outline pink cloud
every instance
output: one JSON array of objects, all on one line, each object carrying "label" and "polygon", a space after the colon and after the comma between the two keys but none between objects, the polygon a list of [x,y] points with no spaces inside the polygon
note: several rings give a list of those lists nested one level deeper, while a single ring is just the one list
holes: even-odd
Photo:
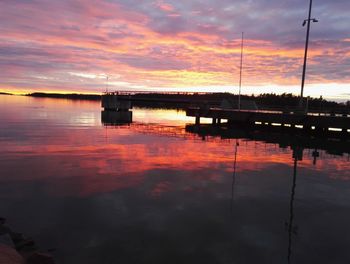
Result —
[{"label": "pink cloud", "polygon": [[156,4],[157,7],[163,11],[168,12],[172,12],[174,11],[174,7],[170,4],[166,3],[162,1],[158,1]]},{"label": "pink cloud", "polygon": [[[304,29],[291,23],[291,19],[300,19],[293,13],[288,14],[279,12],[286,4],[272,5],[269,1],[268,8],[259,3],[257,7],[260,13],[254,9],[248,14],[243,13],[251,7],[247,2],[238,2],[234,5],[226,0],[215,6],[208,2],[187,1],[180,4],[174,1],[141,2],[134,0],[126,1],[122,0],[114,1],[95,0],[87,5],[85,1],[79,0],[45,1],[0,1],[0,14],[2,18],[0,42],[0,71],[1,77],[0,90],[8,87],[24,89],[55,89],[96,92],[104,84],[102,79],[83,79],[84,74],[119,76],[114,81],[125,85],[124,89],[130,87],[176,88],[234,85],[238,72],[240,31],[246,30],[244,65],[244,85],[299,85],[304,44]],[[333,27],[328,36],[320,30],[316,24],[313,28],[310,49],[308,83],[328,82],[350,83],[350,76],[346,67],[349,63],[350,49],[347,35],[343,31],[342,23],[335,24],[336,17],[328,23]],[[71,71],[79,75],[70,75]],[[305,7],[297,7],[299,11]]]}]

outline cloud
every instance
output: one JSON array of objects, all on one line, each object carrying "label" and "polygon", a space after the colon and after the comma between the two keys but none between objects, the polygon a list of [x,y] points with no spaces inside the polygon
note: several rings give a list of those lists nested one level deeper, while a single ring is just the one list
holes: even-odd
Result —
[{"label": "cloud", "polygon": [[[77,89],[82,89],[81,83],[67,77],[69,72],[80,72],[96,75],[100,74],[119,75],[122,82],[153,87],[184,87],[196,84],[204,85],[231,85],[237,79],[241,32],[245,31],[244,69],[245,85],[259,85],[266,84],[283,85],[287,84],[292,85],[299,83],[305,38],[305,29],[300,25],[307,15],[308,4],[301,0],[293,1],[264,0],[260,1],[235,1],[223,0],[216,4],[208,0],[203,1],[195,0],[181,2],[177,1],[95,0],[88,4],[81,0],[49,1],[45,0],[25,1],[14,0],[0,2],[0,14],[2,18],[0,39],[1,79],[0,89],[11,84],[21,83],[21,87],[29,90],[38,84],[38,80],[30,76],[48,76],[47,86],[53,86]],[[350,83],[349,67],[350,45],[348,34],[348,25],[350,21],[347,12],[350,7],[350,3],[346,0],[334,2],[322,0],[314,3],[313,16],[319,19],[319,23],[312,23],[307,82],[312,83],[329,82]],[[101,86],[101,80],[96,82],[96,86]],[[92,92],[95,86],[89,86]]]}]

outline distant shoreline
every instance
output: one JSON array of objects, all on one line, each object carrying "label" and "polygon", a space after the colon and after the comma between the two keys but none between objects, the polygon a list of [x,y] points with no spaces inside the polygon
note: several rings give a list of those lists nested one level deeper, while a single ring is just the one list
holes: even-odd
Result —
[{"label": "distant shoreline", "polygon": [[47,93],[36,92],[32,93],[26,94],[26,96],[36,97],[45,98],[53,98],[62,99],[81,100],[91,100],[96,101],[101,100],[101,95],[89,94],[79,94],[75,93],[69,94],[51,93]]},{"label": "distant shoreline", "polygon": [[[182,93],[166,94],[153,92],[148,94],[136,93],[130,96],[135,99],[140,98],[157,98],[162,99],[166,98],[177,99],[186,99],[190,102],[201,101],[205,103],[213,104],[218,106],[223,99],[237,100],[239,95],[228,93],[198,93],[180,94]],[[269,109],[291,107],[297,106],[300,99],[299,97],[291,94],[283,94],[279,95],[275,94],[261,94],[256,96],[252,95],[242,95],[241,100],[250,100],[255,101],[259,108],[260,109]],[[51,93],[33,92],[25,95],[28,96],[42,98],[53,98],[60,99],[79,100],[100,101],[102,96],[97,94],[81,94],[75,93],[69,94]],[[337,110],[349,112],[350,110],[350,101],[344,103],[340,103],[319,98],[309,98],[309,109],[320,110],[329,110],[327,111]],[[152,103],[139,101],[140,102],[133,102],[134,106],[153,108],[157,108],[161,107],[168,108],[184,108],[188,107],[188,104],[161,103],[154,102]]]}]

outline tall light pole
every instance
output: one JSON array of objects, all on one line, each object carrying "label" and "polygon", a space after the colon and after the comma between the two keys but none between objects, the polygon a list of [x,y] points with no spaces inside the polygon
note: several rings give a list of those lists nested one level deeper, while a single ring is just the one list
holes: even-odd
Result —
[{"label": "tall light pole", "polygon": [[303,27],[307,24],[306,40],[305,47],[304,60],[302,78],[301,88],[300,101],[300,106],[302,106],[304,86],[305,82],[306,68],[307,59],[308,47],[309,42],[310,26],[311,22],[318,22],[318,20],[314,18],[311,18],[312,2],[312,0],[310,0],[309,10],[308,19],[305,19],[302,25]]},{"label": "tall light pole", "polygon": [[242,78],[242,74],[243,58],[243,46],[244,36],[244,32],[242,32],[241,46],[241,50],[240,65],[240,72],[239,85],[239,89],[238,106],[238,110],[241,110],[241,92]]}]

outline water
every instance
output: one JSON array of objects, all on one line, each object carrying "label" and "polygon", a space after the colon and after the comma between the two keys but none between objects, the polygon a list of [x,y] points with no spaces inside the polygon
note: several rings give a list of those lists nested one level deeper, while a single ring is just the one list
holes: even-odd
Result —
[{"label": "water", "polygon": [[350,259],[350,168],[349,153],[334,148],[343,144],[335,141],[328,151],[318,149],[319,156],[314,164],[313,149],[294,147],[281,148],[279,142],[267,143],[263,140],[235,139],[223,139],[211,136],[200,136],[186,131],[185,124],[194,122],[181,111],[133,109],[133,124],[122,126],[104,126],[101,122],[101,110],[99,102],[89,102],[10,96],[0,96],[0,216],[6,217],[9,225],[14,229],[32,237],[42,249],[57,248],[53,254],[58,263],[348,263]]}]

